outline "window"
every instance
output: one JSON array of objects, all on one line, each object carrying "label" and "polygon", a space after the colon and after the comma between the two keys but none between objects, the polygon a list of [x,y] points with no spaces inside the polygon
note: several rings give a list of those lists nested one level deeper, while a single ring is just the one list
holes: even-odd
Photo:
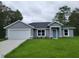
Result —
[{"label": "window", "polygon": [[64,35],[67,36],[68,36],[68,30],[66,28],[64,31]]},{"label": "window", "polygon": [[38,30],[38,36],[45,36],[45,30]]},{"label": "window", "polygon": [[41,30],[38,30],[38,36],[42,35],[41,34]]},{"label": "window", "polygon": [[43,29],[42,31],[42,36],[46,35],[45,34],[45,31]]}]

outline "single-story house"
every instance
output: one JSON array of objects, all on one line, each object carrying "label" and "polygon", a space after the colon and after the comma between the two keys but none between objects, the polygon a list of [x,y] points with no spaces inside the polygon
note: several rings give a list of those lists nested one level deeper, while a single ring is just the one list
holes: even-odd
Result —
[{"label": "single-story house", "polygon": [[71,27],[67,26],[69,27],[63,25],[63,24],[57,21],[51,22],[35,22],[28,24],[25,23],[19,20],[3,28],[6,29],[6,37],[9,39],[19,39],[17,40],[22,39],[29,39],[35,37],[50,37],[54,38],[63,37],[73,37],[74,35],[74,31],[75,27]]}]

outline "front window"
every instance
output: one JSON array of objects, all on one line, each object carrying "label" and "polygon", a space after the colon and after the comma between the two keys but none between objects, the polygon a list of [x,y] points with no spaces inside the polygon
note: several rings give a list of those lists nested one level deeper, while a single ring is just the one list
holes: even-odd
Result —
[{"label": "front window", "polygon": [[38,36],[41,36],[41,30],[38,30]]},{"label": "front window", "polygon": [[43,29],[42,31],[42,36],[46,35],[45,34],[45,31]]},{"label": "front window", "polygon": [[64,35],[67,36],[68,36],[68,30],[66,28],[64,31]]},{"label": "front window", "polygon": [[45,36],[45,30],[38,30],[38,36]]}]

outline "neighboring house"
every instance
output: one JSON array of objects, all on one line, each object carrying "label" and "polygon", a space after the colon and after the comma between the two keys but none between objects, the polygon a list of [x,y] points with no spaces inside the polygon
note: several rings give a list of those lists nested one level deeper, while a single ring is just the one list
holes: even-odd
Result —
[{"label": "neighboring house", "polygon": [[9,39],[19,39],[17,40],[22,39],[29,39],[33,37],[50,37],[54,38],[63,37],[73,37],[74,35],[74,31],[75,27],[69,27],[68,25],[68,27],[64,25],[63,24],[56,21],[54,22],[38,22],[27,24],[24,23],[19,20],[3,28],[7,29],[6,30],[6,37]]}]

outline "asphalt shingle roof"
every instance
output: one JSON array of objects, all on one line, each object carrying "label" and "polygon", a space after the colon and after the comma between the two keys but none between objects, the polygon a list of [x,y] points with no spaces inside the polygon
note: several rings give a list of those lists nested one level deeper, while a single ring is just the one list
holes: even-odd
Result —
[{"label": "asphalt shingle roof", "polygon": [[[50,22],[32,22],[34,23],[30,23],[29,25],[34,26],[36,28],[48,28],[48,24],[52,23]],[[64,27],[71,27],[68,23],[64,23],[63,26]]]},{"label": "asphalt shingle roof", "polygon": [[36,28],[47,28],[49,23],[52,23],[50,22],[33,22],[35,23],[31,23],[28,25],[34,26]]}]

